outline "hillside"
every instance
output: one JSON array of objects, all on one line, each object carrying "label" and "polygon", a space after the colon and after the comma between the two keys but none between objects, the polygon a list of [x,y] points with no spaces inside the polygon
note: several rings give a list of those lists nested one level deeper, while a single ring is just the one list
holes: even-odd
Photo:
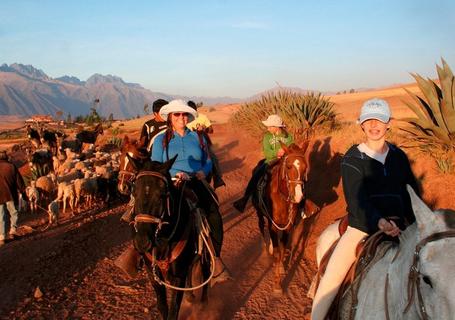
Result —
[{"label": "hillside", "polygon": [[97,107],[98,113],[106,117],[112,113],[115,118],[129,118],[144,114],[144,104],[150,104],[155,100],[160,98],[168,100],[179,98],[204,102],[205,104],[228,103],[240,101],[238,99],[223,97],[188,97],[151,91],[144,88],[139,84],[125,82],[119,76],[95,74],[83,81],[73,76],[67,75],[53,79],[44,72],[30,65],[14,64],[9,65],[3,64],[0,68],[0,115],[18,115],[49,114],[54,115],[59,110],[63,111],[66,117],[69,113],[73,116],[87,114],[95,99],[99,99],[100,103]]}]

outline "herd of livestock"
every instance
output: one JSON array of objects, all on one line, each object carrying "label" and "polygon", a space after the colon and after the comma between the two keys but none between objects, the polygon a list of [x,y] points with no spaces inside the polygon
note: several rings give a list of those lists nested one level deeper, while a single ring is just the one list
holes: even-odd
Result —
[{"label": "herd of livestock", "polygon": [[62,132],[43,128],[35,128],[27,125],[27,137],[30,142],[27,152],[32,178],[26,190],[31,213],[40,210],[48,211],[50,225],[58,222],[60,207],[65,213],[68,207],[72,215],[86,208],[92,208],[93,202],[108,204],[115,197],[118,172],[120,151],[110,152],[102,151],[95,143],[98,135],[103,134],[102,124],[98,124],[94,130],[81,131],[71,138]]}]

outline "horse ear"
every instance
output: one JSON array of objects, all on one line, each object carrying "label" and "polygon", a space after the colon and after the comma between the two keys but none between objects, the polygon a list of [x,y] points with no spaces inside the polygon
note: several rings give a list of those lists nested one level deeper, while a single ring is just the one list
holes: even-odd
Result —
[{"label": "horse ear", "polygon": [[139,171],[142,167],[141,162],[139,160],[135,159],[132,157],[127,153],[126,156],[133,167],[135,171]]},{"label": "horse ear", "polygon": [[302,153],[306,153],[307,149],[308,149],[309,143],[310,142],[308,139],[303,142],[301,147],[300,148],[302,151]]},{"label": "horse ear", "polygon": [[145,147],[146,137],[147,136],[143,136],[138,142],[137,144],[137,148],[140,149]]},{"label": "horse ear", "polygon": [[420,237],[422,238],[426,236],[426,229],[434,227],[436,223],[436,218],[432,211],[417,195],[414,190],[411,186],[407,185],[407,189],[411,199],[412,208],[416,219]]},{"label": "horse ear", "polygon": [[123,139],[122,147],[127,146],[125,145],[129,144],[129,139],[128,135],[125,135]]},{"label": "horse ear", "polygon": [[172,158],[164,163],[163,164],[162,168],[166,170],[167,171],[169,171],[176,160],[176,159],[178,155],[178,154],[176,155]]}]

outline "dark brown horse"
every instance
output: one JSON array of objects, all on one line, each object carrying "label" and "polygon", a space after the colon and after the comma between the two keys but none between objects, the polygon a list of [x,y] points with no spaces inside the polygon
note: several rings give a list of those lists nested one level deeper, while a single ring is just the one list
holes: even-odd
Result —
[{"label": "dark brown horse", "polygon": [[184,291],[192,291],[202,286],[202,301],[207,302],[207,284],[210,279],[210,264],[202,263],[202,270],[204,282],[195,287],[190,288],[186,286],[188,278],[190,277],[193,264],[197,261],[205,261],[209,258],[214,267],[214,254],[209,252],[211,247],[206,240],[202,239],[206,246],[200,245],[200,234],[197,228],[199,217],[197,209],[191,208],[189,202],[182,201],[184,192],[174,187],[169,171],[176,158],[175,157],[164,163],[152,161],[148,158],[142,162],[129,157],[129,160],[135,173],[132,195],[134,199],[132,223],[134,225],[133,232],[133,241],[135,249],[142,257],[157,298],[157,307],[163,319],[178,319],[180,307]]},{"label": "dark brown horse", "polygon": [[34,128],[29,125],[26,126],[27,137],[35,148],[35,149],[39,149],[41,145],[41,139],[40,134],[38,130]]},{"label": "dark brown horse", "polygon": [[84,130],[76,134],[76,139],[80,141],[82,144],[86,143],[91,144],[95,144],[98,135],[103,134],[103,128],[101,123],[100,123],[93,129],[95,130]]},{"label": "dark brown horse", "polygon": [[[269,249],[269,253],[273,254],[275,279],[274,292],[282,292],[281,282],[285,272],[284,265],[285,253],[291,233],[296,223],[300,218],[300,210],[302,201],[305,202],[305,187],[308,165],[305,153],[309,144],[307,140],[302,147],[293,144],[287,147],[282,143],[282,147],[285,153],[271,168],[268,174],[268,180],[263,193],[260,191],[253,193],[253,204],[256,210],[258,217],[260,230]],[[270,236],[271,244],[266,238],[264,227],[266,219],[268,223],[268,231]],[[307,215],[314,212],[308,212]]]}]

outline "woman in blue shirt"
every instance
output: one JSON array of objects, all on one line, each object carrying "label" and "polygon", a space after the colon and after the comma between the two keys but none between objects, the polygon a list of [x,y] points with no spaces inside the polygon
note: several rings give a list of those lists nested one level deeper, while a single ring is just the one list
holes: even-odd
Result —
[{"label": "woman in blue shirt", "polygon": [[221,281],[229,278],[225,267],[219,258],[220,256],[223,238],[223,230],[221,214],[218,209],[218,205],[214,198],[215,194],[210,191],[204,181],[206,177],[210,172],[212,168],[212,162],[209,156],[207,146],[207,142],[204,137],[188,129],[186,125],[197,117],[197,111],[187,105],[186,101],[180,100],[174,100],[162,107],[159,113],[162,118],[167,122],[167,127],[166,131],[156,137],[152,149],[152,161],[164,162],[176,156],[177,157],[170,170],[170,175],[186,182],[186,186],[190,188],[195,192],[199,199],[198,205],[205,211],[207,218],[212,230],[211,235],[216,255],[215,278],[216,281]]}]

